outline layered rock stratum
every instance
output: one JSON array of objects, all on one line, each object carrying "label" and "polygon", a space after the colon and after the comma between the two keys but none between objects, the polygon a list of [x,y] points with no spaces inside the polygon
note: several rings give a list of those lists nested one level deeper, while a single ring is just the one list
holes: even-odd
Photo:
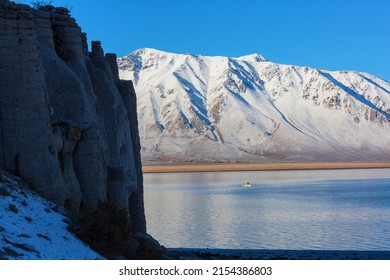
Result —
[{"label": "layered rock stratum", "polygon": [[0,4],[0,168],[22,178],[37,193],[72,213],[77,213],[83,210],[93,213],[101,203],[108,202],[128,211],[134,232],[146,233],[146,226],[143,199],[143,184],[136,107],[136,95],[131,81],[124,81],[119,79],[115,54],[105,54],[99,41],[92,42],[91,51],[88,50],[87,38],[67,9],[45,5],[35,9],[30,6],[2,0]]}]

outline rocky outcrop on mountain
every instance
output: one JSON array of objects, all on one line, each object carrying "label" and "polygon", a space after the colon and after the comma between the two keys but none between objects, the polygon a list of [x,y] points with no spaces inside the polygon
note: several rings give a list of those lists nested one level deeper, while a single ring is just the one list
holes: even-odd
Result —
[{"label": "rocky outcrop on mountain", "polygon": [[169,53],[148,48],[138,50],[118,60],[120,77],[133,81],[138,97],[139,130],[142,143],[142,152],[143,160],[217,162],[283,162],[342,161],[388,161],[390,154],[390,133],[390,82],[366,73],[350,71],[332,71],[274,63],[257,54],[235,58]]},{"label": "rocky outcrop on mountain", "polygon": [[89,53],[86,36],[65,8],[57,8],[47,5],[34,9],[29,6],[1,0],[0,8],[0,168],[23,178],[37,193],[74,213],[81,211],[93,213],[103,202],[113,203],[121,209],[127,209],[135,232],[146,233],[146,226],[143,201],[143,186],[137,118],[136,97],[132,82],[119,80],[115,54],[105,54],[99,41],[92,42],[92,48]]}]

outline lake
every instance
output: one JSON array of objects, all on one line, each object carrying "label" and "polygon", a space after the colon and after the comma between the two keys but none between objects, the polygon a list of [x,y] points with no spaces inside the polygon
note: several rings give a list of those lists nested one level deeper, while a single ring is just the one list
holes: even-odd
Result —
[{"label": "lake", "polygon": [[[319,170],[273,171],[168,173],[144,173],[145,199],[145,211],[147,220],[148,232],[163,245],[169,248],[269,249],[314,250],[390,250],[390,169],[353,169],[349,170]],[[241,186],[249,181],[253,185],[249,188]]]}]

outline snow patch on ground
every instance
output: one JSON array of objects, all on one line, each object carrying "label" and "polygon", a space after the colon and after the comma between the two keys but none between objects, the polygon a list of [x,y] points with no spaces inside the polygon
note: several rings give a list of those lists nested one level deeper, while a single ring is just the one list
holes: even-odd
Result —
[{"label": "snow patch on ground", "polygon": [[20,260],[35,260],[39,259],[48,260],[87,260],[104,259],[67,230],[69,219],[64,215],[59,213],[60,211],[55,204],[49,202],[34,193],[25,186],[20,179],[0,171],[0,259]]}]

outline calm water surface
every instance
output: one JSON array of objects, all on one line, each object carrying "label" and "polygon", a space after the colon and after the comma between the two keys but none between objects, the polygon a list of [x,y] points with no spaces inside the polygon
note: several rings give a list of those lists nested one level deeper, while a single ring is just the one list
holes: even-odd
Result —
[{"label": "calm water surface", "polygon": [[[249,249],[322,249],[365,250],[390,250],[390,169],[367,169],[363,170],[323,170],[301,171],[266,171],[144,174],[145,188],[145,207],[149,233],[167,247]],[[250,189],[241,186],[248,181],[253,185]]]}]

